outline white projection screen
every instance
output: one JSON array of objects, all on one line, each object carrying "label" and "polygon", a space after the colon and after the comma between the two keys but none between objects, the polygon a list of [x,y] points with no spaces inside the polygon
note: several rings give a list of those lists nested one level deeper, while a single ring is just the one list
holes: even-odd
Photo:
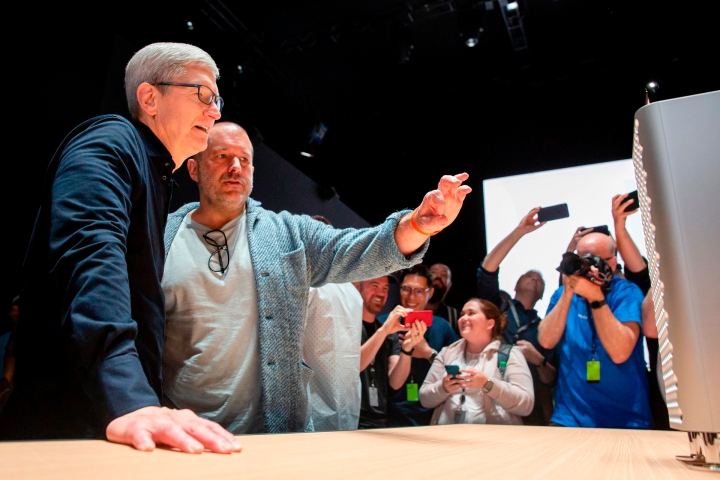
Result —
[{"label": "white projection screen", "polygon": [[[499,279],[501,288],[513,296],[515,284],[520,275],[531,269],[541,271],[546,283],[545,296],[535,305],[540,317],[544,318],[550,298],[559,285],[559,275],[556,269],[576,229],[580,226],[588,227],[606,224],[615,237],[611,210],[612,198],[615,194],[626,193],[636,190],[632,159],[602,163],[485,180],[483,182],[483,193],[487,251],[489,252],[518,225],[520,219],[534,207],[543,207],[563,203],[568,203],[569,218],[547,222],[544,226],[522,238],[510,252],[501,265]],[[636,213],[627,218],[627,229],[642,254],[645,255],[645,244],[640,215]],[[620,257],[619,262],[625,264]]]}]

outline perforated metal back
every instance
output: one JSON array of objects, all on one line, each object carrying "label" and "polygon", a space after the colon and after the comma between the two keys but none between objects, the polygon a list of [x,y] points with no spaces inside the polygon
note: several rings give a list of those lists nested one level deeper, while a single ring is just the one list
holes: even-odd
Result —
[{"label": "perforated metal back", "polygon": [[635,113],[633,157],[652,285],[651,293],[654,303],[660,348],[658,373],[661,388],[665,393],[671,425],[675,429],[687,431],[720,432],[720,146],[720,91],[652,103],[641,108]]}]

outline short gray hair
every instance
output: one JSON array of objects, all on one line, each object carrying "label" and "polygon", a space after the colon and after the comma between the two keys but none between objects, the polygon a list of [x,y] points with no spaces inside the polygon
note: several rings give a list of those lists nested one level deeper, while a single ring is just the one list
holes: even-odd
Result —
[{"label": "short gray hair", "polygon": [[180,43],[153,43],[136,52],[127,64],[125,72],[125,89],[128,106],[131,117],[136,120],[139,116],[140,110],[136,95],[137,88],[143,83],[155,84],[161,82],[168,81],[186,74],[186,66],[195,65],[209,69],[213,74],[216,80],[219,79],[219,71],[215,62],[210,55],[201,49],[192,45]]}]

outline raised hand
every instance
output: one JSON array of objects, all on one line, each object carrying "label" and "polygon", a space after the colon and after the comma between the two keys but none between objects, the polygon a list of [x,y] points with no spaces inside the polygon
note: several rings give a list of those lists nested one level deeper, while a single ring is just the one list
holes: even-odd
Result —
[{"label": "raised hand", "polygon": [[581,238],[594,230],[593,228],[586,228],[580,225],[576,230],[567,248],[566,252],[575,252],[578,244]]},{"label": "raised hand", "polygon": [[[423,342],[425,342],[424,337],[427,327],[423,321],[417,321],[412,323],[409,329],[410,331],[404,334],[400,334],[399,337],[401,344],[403,350],[408,351],[413,350],[415,346]],[[413,357],[415,356],[413,351]]]},{"label": "raised hand", "polygon": [[385,330],[384,334],[389,335],[397,332],[410,330],[410,328],[406,327],[400,322],[400,318],[405,317],[412,309],[405,308],[398,304],[389,314],[386,320],[381,328]]},{"label": "raised hand", "polygon": [[518,340],[516,343],[517,346],[521,347],[521,350],[527,362],[534,365],[538,366],[542,361],[544,357],[535,347],[532,343],[525,340]]},{"label": "raised hand", "polygon": [[422,203],[413,213],[413,219],[420,230],[428,235],[436,233],[442,230],[452,223],[458,215],[467,194],[472,191],[471,187],[461,184],[470,177],[466,172],[456,175],[446,175],[442,177],[438,185],[438,189],[428,192],[423,199]]},{"label": "raised hand", "polygon": [[618,225],[624,226],[626,218],[630,215],[634,214],[638,211],[637,209],[627,212],[624,211],[626,207],[632,204],[635,200],[631,199],[627,199],[629,194],[620,194],[613,196],[612,201],[612,214],[614,222],[616,226],[616,231]]},{"label": "raised hand", "polygon": [[574,293],[590,302],[594,301],[603,300],[605,297],[600,287],[584,277],[579,277],[571,276],[570,278],[576,278],[574,289]]},{"label": "raised hand", "polygon": [[526,216],[522,218],[519,224],[516,228],[516,230],[519,234],[524,235],[531,232],[536,230],[544,225],[547,222],[538,222],[537,215],[541,207],[536,207],[531,209]]}]

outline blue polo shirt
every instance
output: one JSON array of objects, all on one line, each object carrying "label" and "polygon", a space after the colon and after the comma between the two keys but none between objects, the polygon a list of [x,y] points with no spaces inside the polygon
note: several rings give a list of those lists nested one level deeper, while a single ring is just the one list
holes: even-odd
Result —
[{"label": "blue polo shirt", "polygon": [[[566,327],[559,344],[560,356],[560,365],[555,395],[556,405],[551,421],[566,426],[577,427],[626,428],[650,428],[652,420],[648,400],[648,389],[643,349],[642,328],[636,344],[628,360],[620,364],[613,363],[589,322],[593,322],[591,309],[585,299],[574,295],[568,312]],[[606,296],[606,302],[616,318],[622,323],[635,322],[641,325],[641,304],[644,298],[641,291],[635,284],[615,276],[611,285],[611,290]],[[593,339],[596,347],[594,359],[600,361],[600,382],[588,383],[586,379],[587,363],[591,359]],[[559,300],[563,290],[561,286],[553,295],[547,310],[548,314]]]}]

